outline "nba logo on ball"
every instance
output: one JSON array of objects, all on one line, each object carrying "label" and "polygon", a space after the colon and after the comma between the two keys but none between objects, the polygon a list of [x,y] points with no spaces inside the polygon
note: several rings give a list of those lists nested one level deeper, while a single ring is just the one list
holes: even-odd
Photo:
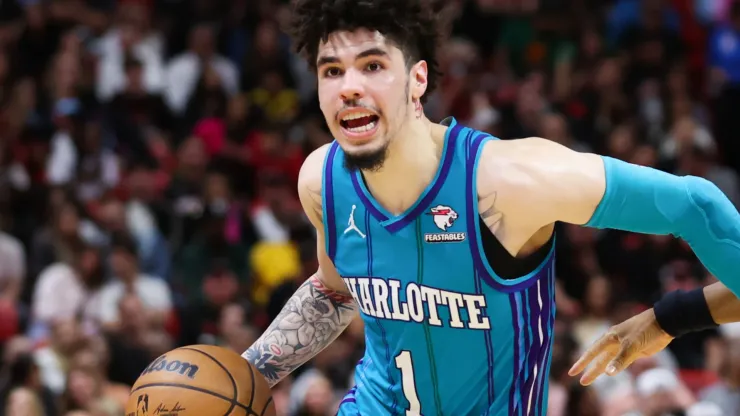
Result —
[{"label": "nba logo on ball", "polygon": [[172,350],[154,360],[150,365],[145,368],[132,388],[126,408],[125,416],[275,416],[275,410],[269,386],[263,375],[253,368],[251,364],[234,351],[210,345],[193,345]]},{"label": "nba logo on ball", "polygon": [[137,401],[137,407],[135,416],[149,416],[148,407],[149,400],[149,396],[146,394],[142,394],[144,395],[139,395]]}]

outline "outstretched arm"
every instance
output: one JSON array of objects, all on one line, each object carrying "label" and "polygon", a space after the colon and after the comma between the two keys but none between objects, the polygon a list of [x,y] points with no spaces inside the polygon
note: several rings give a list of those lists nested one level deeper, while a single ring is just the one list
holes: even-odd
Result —
[{"label": "outstretched arm", "polygon": [[682,177],[600,156],[575,152],[547,140],[534,138],[519,141],[508,151],[518,174],[516,190],[526,198],[525,202],[509,199],[519,206],[508,210],[540,227],[559,221],[599,228],[609,228],[642,233],[664,235],[670,234],[687,241],[699,259],[721,282],[701,290],[668,294],[652,308],[614,327],[592,347],[574,367],[571,374],[579,373],[593,363],[581,381],[588,383],[604,372],[616,374],[640,357],[650,355],[664,348],[674,337],[690,331],[703,329],[721,323],[740,320],[740,301],[735,297],[740,291],[740,280],[734,266],[740,258],[740,216],[730,201],[716,186],[704,179],[691,176]]},{"label": "outstretched arm", "polygon": [[[675,319],[676,326],[669,333],[660,325],[653,308],[647,310],[613,327],[587,349],[568,372],[572,376],[585,372],[581,378],[581,383],[587,385],[603,374],[614,375],[625,369],[637,359],[655,354],[663,349],[677,336],[693,329],[702,329],[701,325],[692,328],[698,321],[707,320],[714,324],[740,322],[740,301],[723,283],[716,283],[693,292],[673,292],[667,296],[673,298],[676,304]],[[691,305],[696,300],[705,301],[710,317],[697,319]],[[694,295],[702,295],[702,299]]]},{"label": "outstretched arm", "polygon": [[707,269],[736,295],[740,293],[740,277],[736,271],[736,264],[740,259],[740,215],[726,196],[712,183],[702,178],[691,176],[676,176],[658,170],[588,153],[580,153],[544,139],[533,138],[512,141],[506,153],[514,162],[518,179],[506,179],[516,183],[516,191],[522,201],[506,212],[515,212],[517,217],[541,227],[560,221],[597,228],[609,228],[641,233],[661,235],[671,234],[686,241]]},{"label": "outstretched arm", "polygon": [[299,179],[299,195],[304,210],[317,231],[317,248],[319,264],[319,270],[304,283],[300,287],[289,300],[275,319],[261,336],[242,356],[250,362],[262,373],[271,387],[312,358],[337,338],[357,314],[357,306],[349,293],[325,251],[321,201],[321,176],[325,147],[311,154],[304,163]]}]

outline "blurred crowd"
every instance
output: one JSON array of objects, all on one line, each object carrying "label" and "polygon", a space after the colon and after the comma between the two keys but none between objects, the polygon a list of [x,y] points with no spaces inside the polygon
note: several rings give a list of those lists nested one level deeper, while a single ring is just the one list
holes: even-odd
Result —
[{"label": "blurred crowd", "polygon": [[[315,76],[294,52],[283,30],[290,12],[286,0],[7,0],[0,2],[0,355],[0,416],[121,416],[130,385],[154,357],[179,345],[207,343],[244,351],[258,336],[298,286],[317,269],[314,233],[303,215],[294,188],[303,157],[330,140],[316,100]],[[736,204],[740,203],[740,118],[735,115],[740,107],[740,3],[729,0],[450,0],[455,20],[451,36],[439,53],[445,78],[425,108],[432,121],[451,114],[467,125],[506,138],[541,136],[577,150],[592,151],[679,174],[700,175],[715,183]],[[685,244],[669,236],[648,236],[562,225],[558,227],[558,308],[549,416],[740,415],[740,327],[732,325],[683,337],[653,358],[640,360],[627,372],[583,388],[565,374],[576,356],[608,327],[644,309],[668,290],[693,288],[713,281]],[[353,366],[363,352],[362,322],[358,320],[329,348],[273,390],[280,415],[331,415],[351,382]]]}]

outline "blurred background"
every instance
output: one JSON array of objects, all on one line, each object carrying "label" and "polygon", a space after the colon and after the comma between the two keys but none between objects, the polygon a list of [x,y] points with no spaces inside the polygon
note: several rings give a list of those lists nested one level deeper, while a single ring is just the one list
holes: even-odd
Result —
[{"label": "blurred background", "polygon": [[[316,101],[315,76],[290,49],[290,41],[282,31],[290,12],[284,0],[1,0],[0,7],[0,414],[11,416],[121,416],[130,385],[153,358],[179,344],[214,343],[242,352],[254,341],[302,281],[316,270],[314,235],[297,202],[296,179],[304,156],[330,139]],[[468,125],[504,138],[541,136],[578,150],[592,151],[671,172],[705,177],[722,189],[736,205],[740,200],[740,3],[729,0],[452,0],[454,17],[453,37],[439,51],[445,78],[425,109],[433,121],[451,114]],[[579,352],[612,324],[639,312],[666,291],[696,287],[714,281],[685,245],[676,239],[561,225],[557,251],[558,307],[549,416],[740,415],[740,327],[731,325],[681,338],[658,356],[636,362],[628,372],[583,389],[565,373]],[[280,415],[331,415],[351,382],[353,366],[363,352],[362,322],[357,321],[336,342],[273,391]]]}]

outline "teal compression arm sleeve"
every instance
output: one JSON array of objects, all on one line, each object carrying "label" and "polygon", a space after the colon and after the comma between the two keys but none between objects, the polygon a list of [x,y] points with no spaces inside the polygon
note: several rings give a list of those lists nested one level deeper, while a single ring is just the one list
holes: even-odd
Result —
[{"label": "teal compression arm sleeve", "polygon": [[608,157],[603,157],[606,176],[606,191],[592,218],[585,226],[616,229],[641,233],[663,235],[671,234],[686,241],[706,268],[728,287],[736,296],[740,294],[740,216],[731,202],[715,185],[704,179],[691,176],[676,176],[653,169],[627,163]]}]

